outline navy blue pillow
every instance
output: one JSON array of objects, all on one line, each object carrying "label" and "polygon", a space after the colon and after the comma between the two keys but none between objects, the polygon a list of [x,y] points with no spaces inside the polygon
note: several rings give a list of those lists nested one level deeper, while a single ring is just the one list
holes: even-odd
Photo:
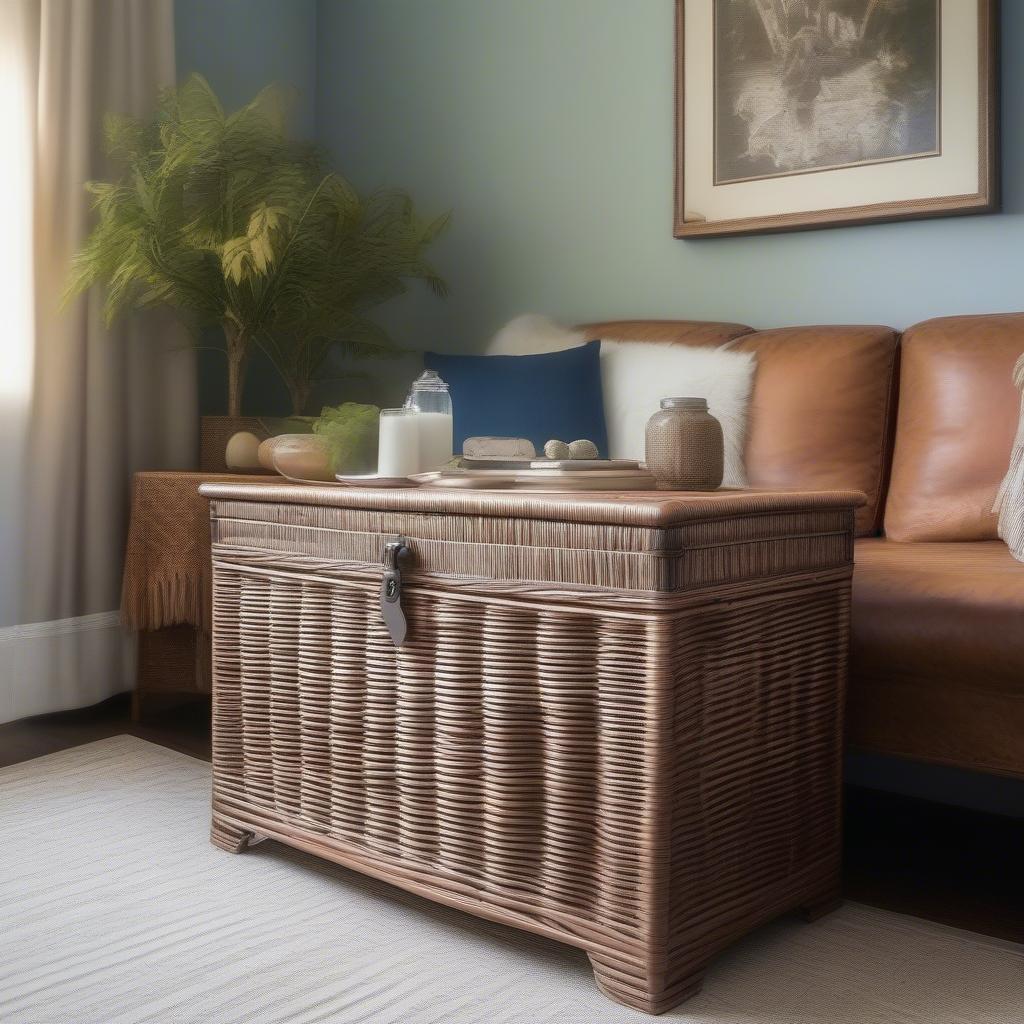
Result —
[{"label": "navy blue pillow", "polygon": [[522,356],[474,356],[425,353],[425,367],[434,370],[449,384],[453,406],[454,449],[460,455],[465,438],[476,436],[522,437],[532,440],[540,456],[545,442],[551,438],[567,441],[586,438],[595,442],[602,457],[606,457],[608,449],[600,373],[600,341],[596,340],[566,351]]}]

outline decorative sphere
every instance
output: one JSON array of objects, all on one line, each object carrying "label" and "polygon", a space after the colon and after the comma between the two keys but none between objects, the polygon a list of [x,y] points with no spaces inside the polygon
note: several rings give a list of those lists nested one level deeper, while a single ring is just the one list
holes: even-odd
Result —
[{"label": "decorative sphere", "polygon": [[260,439],[250,432],[246,431],[241,431],[234,434],[228,441],[225,451],[225,463],[229,469],[247,470],[260,468],[259,452]]},{"label": "decorative sphere", "polygon": [[544,451],[545,457],[551,460],[566,460],[571,458],[570,447],[565,442],[555,439],[551,439],[546,442],[544,446]]},{"label": "decorative sphere", "polygon": [[569,458],[576,460],[596,460],[600,456],[595,442],[585,439],[571,441],[568,446],[569,453]]}]

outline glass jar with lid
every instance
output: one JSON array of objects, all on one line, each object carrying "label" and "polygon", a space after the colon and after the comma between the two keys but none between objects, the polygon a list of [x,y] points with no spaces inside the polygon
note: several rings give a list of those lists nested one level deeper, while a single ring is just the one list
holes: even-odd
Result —
[{"label": "glass jar with lid", "polygon": [[697,397],[662,398],[659,410],[652,415],[646,427],[646,464],[661,489],[686,490],[715,490],[722,484],[724,470],[724,440],[721,424],[709,411],[706,399]]},{"label": "glass jar with lid", "polygon": [[442,469],[453,457],[453,412],[449,386],[435,371],[425,370],[413,383],[404,406],[418,412],[417,425],[419,436],[419,472],[427,472]]}]

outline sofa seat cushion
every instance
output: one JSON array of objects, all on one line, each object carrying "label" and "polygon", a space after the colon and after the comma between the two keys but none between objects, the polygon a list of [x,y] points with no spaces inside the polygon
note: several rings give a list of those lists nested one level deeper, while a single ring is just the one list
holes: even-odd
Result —
[{"label": "sofa seat cushion", "polygon": [[878,539],[866,539],[857,544],[854,586],[854,630],[858,661],[880,672],[914,676],[935,681],[949,679],[1024,694],[1024,569],[1002,541],[962,543],[906,544]]},{"label": "sofa seat cushion", "polygon": [[1007,771],[1024,775],[1024,568],[1001,541],[962,543],[901,543],[874,538],[857,542],[854,573],[850,697],[850,739],[855,745],[987,770]]}]

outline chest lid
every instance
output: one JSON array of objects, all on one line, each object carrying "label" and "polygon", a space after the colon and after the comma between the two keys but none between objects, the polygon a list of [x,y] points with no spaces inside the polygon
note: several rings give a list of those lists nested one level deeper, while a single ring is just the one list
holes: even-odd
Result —
[{"label": "chest lid", "polygon": [[417,572],[658,592],[700,588],[723,582],[838,568],[852,563],[853,512],[865,499],[857,492],[778,492],[760,491],[585,493],[570,494],[418,488],[388,489],[301,485],[273,481],[203,484],[200,491],[211,500],[213,544],[221,554],[233,547],[285,552],[300,557],[379,564],[386,543],[397,536],[408,538]]}]

